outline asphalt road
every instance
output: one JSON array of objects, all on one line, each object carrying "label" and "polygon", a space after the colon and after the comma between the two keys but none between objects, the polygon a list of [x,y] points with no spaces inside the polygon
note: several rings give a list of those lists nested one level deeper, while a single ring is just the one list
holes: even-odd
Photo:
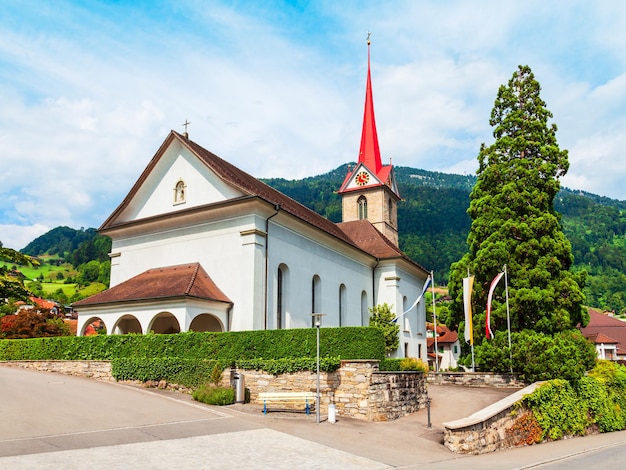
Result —
[{"label": "asphalt road", "polygon": [[300,468],[323,469],[443,468],[489,469],[532,468],[541,464],[558,465],[567,458],[585,458],[592,452],[601,455],[613,452],[626,440],[626,433],[614,433],[508,450],[479,456],[454,455],[443,447],[441,423],[466,416],[506,395],[511,391],[430,386],[432,427],[428,428],[426,410],[391,422],[371,423],[339,417],[337,423],[324,422],[316,424],[314,415],[279,413],[262,414],[260,406],[254,404],[213,407],[193,402],[188,395],[147,389],[77,377],[0,367],[0,388],[4,395],[0,403],[0,468],[23,469],[224,469],[231,468],[288,469]]}]

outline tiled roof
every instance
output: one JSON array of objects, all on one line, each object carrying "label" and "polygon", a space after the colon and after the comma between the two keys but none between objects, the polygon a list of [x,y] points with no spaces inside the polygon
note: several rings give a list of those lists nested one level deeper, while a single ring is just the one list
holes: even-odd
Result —
[{"label": "tiled roof", "polygon": [[380,232],[367,220],[354,220],[356,221],[344,222],[336,225],[361,249],[379,259],[402,258],[427,273],[427,270],[404,254],[398,247]]},{"label": "tiled roof", "polygon": [[28,298],[37,306],[41,308],[51,309],[56,306],[56,302],[43,299],[38,297],[32,296]]},{"label": "tiled roof", "polygon": [[73,303],[74,307],[122,302],[170,298],[190,297],[227,303],[232,303],[228,297],[219,289],[199,263],[181,265],[151,269],[107,290],[83,300]]},{"label": "tiled roof", "polygon": [[[449,329],[444,325],[437,325],[437,343],[447,344],[451,344],[458,341],[458,333]],[[434,344],[434,337],[427,337],[427,343],[428,347]],[[433,323],[427,323],[427,330],[432,331],[433,327]]]},{"label": "tiled roof", "polygon": [[194,142],[181,136],[177,133],[172,131],[183,143],[199,157],[208,167],[225,181],[231,184],[247,194],[257,196],[275,205],[280,205],[281,209],[348,243],[353,244],[342,231],[338,229],[337,225],[272,187],[264,183],[240,169],[210,152]]},{"label": "tiled roof", "polygon": [[225,182],[235,187],[247,195],[259,197],[286,212],[338,239],[365,252],[378,259],[391,258],[403,258],[426,272],[425,268],[416,263],[399,250],[396,246],[373,227],[369,221],[359,221],[336,224],[323,217],[317,213],[212,153],[193,141],[172,130],[164,142],[125,199],[99,229],[104,230],[113,226],[116,214],[120,213],[140,187],[149,174],[161,155],[167,148],[173,140],[177,140],[199,158],[202,162]]},{"label": "tiled roof", "polygon": [[191,140],[172,130],[164,142],[125,199],[109,218],[104,223],[99,230],[103,230],[115,226],[114,222],[116,214],[120,213],[126,205],[130,203],[133,196],[139,189],[156,164],[160,157],[173,140],[177,140],[194,154],[210,169],[224,181],[249,196],[256,196],[300,219],[349,244],[354,245],[352,241],[332,222],[289,197],[257,179],[223,159],[217,156]]},{"label": "tiled roof", "polygon": [[616,344],[619,342],[615,340],[602,333],[597,333],[585,337],[594,342],[594,344]]},{"label": "tiled roof", "polygon": [[626,322],[614,318],[593,309],[589,309],[590,320],[587,326],[583,328],[579,326],[581,333],[588,338],[595,337],[595,335],[602,334],[614,340],[620,349],[626,349]]}]

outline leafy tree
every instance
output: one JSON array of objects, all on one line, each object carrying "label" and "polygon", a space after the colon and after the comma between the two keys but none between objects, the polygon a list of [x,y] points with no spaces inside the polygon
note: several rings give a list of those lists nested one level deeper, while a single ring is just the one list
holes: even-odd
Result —
[{"label": "leafy tree", "polygon": [[[573,262],[571,247],[562,230],[560,216],[554,209],[554,199],[560,188],[559,178],[566,174],[569,164],[566,150],[560,150],[556,137],[556,125],[547,123],[552,116],[540,96],[540,86],[528,66],[520,66],[506,86],[500,86],[490,120],[495,141],[490,147],[482,143],[478,157],[479,163],[478,176],[470,197],[469,213],[472,223],[468,237],[469,252],[452,265],[449,286],[453,302],[452,328],[463,321],[462,279],[469,271],[475,276],[473,302],[475,340],[484,332],[486,302],[490,281],[507,265],[512,330],[517,331],[530,329],[549,334],[570,329],[579,323],[587,324],[588,316],[582,305],[585,272],[574,273],[571,269]],[[506,313],[504,290],[500,285],[494,298],[492,314],[492,329],[506,329]]]},{"label": "leafy tree", "polygon": [[53,313],[48,309],[30,310],[22,310],[18,313],[14,315],[6,315],[0,319],[0,337],[7,339],[19,339],[40,337],[61,336],[67,336],[71,334],[68,326],[63,320],[62,316]]},{"label": "leafy tree", "polygon": [[395,315],[388,304],[384,302],[384,304],[375,306],[369,309],[370,313],[370,318],[369,325],[375,327],[382,329],[385,337],[385,349],[388,354],[395,350],[399,347],[399,326],[397,322],[393,322]]},{"label": "leafy tree", "polygon": [[[0,303],[5,303],[5,299],[12,300],[26,300],[31,293],[24,285],[22,277],[14,274],[14,270],[10,270],[5,266],[0,264]],[[25,265],[39,266],[39,262],[33,258],[8,248],[3,247],[0,241],[0,260],[3,261]]]},{"label": "leafy tree", "polygon": [[476,365],[480,370],[501,373],[509,373],[511,366],[510,356],[512,356],[512,370],[519,375],[521,379],[530,382],[559,378],[569,380],[576,380],[582,377],[588,371],[594,368],[597,358],[597,354],[594,344],[582,336],[579,330],[575,329],[549,335],[529,330],[511,333],[512,355],[509,351],[507,331],[497,331],[493,340],[483,340],[482,344],[475,347],[475,353]]}]

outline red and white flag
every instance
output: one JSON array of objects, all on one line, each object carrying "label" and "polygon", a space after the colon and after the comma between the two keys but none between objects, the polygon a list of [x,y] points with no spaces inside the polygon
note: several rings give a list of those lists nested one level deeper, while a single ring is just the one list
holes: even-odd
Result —
[{"label": "red and white flag", "polygon": [[501,272],[492,280],[489,291],[487,300],[486,315],[486,321],[485,325],[486,329],[486,338],[489,339],[494,337],[493,333],[490,326],[491,309],[492,297],[496,286],[504,274],[504,272]]}]

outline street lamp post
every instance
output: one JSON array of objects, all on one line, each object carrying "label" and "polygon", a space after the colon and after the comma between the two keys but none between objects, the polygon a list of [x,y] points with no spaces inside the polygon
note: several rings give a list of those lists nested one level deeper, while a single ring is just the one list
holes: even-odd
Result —
[{"label": "street lamp post", "polygon": [[316,328],[317,332],[317,350],[316,359],[317,377],[316,400],[316,423],[319,424],[320,422],[320,329],[322,321],[322,317],[326,314],[318,313],[313,313],[314,324]]}]

